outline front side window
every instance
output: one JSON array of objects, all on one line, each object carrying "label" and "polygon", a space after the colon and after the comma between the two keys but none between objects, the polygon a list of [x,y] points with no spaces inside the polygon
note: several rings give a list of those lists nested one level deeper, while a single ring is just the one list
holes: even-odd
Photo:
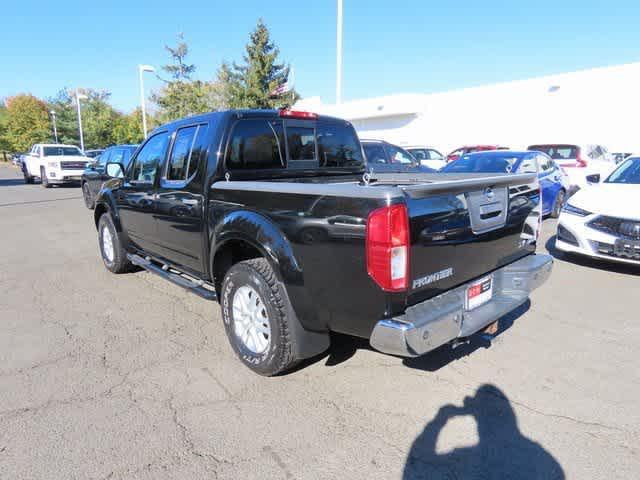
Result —
[{"label": "front side window", "polygon": [[354,130],[346,125],[332,124],[319,124],[316,130],[318,149],[320,167],[360,167],[364,162],[361,149]]},{"label": "front side window", "polygon": [[239,121],[234,128],[227,151],[226,165],[230,170],[250,169],[272,169],[285,167],[284,156],[283,130],[281,121],[268,121],[264,119],[248,119]]},{"label": "front side window", "polygon": [[158,165],[165,156],[169,138],[167,132],[162,132],[150,138],[140,151],[136,157],[134,163],[130,177],[132,181],[150,183],[154,183],[156,171]]},{"label": "front side window", "polygon": [[289,153],[289,160],[315,160],[315,141],[314,130],[313,128],[303,127],[288,126],[286,130]]},{"label": "front side window", "polygon": [[187,180],[187,174],[191,158],[192,148],[195,138],[197,130],[196,125],[191,127],[183,128],[177,131],[169,161],[167,166],[166,179],[182,181]]},{"label": "front side window", "polygon": [[100,154],[96,157],[95,162],[96,167],[104,167],[109,160],[110,162],[111,155],[113,151],[112,149],[107,149]]}]

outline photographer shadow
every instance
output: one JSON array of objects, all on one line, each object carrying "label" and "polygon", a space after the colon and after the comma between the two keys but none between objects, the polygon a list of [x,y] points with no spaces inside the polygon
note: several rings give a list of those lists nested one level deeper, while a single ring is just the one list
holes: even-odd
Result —
[{"label": "photographer shadow", "polygon": [[[466,397],[461,407],[449,404],[441,407],[435,418],[426,425],[423,431],[415,440],[408,455],[403,474],[403,480],[476,479],[560,480],[565,478],[564,471],[558,461],[538,443],[524,436],[519,430],[516,415],[508,399],[502,391],[493,385],[485,384],[478,389],[473,397]],[[459,416],[472,416],[476,422],[478,435],[478,444],[470,447],[458,448],[446,453],[438,454],[436,448],[438,437],[449,420]]]}]

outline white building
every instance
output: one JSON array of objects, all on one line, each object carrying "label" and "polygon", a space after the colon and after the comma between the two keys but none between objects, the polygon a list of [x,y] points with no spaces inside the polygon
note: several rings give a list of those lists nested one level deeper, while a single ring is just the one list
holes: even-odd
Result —
[{"label": "white building", "polygon": [[401,94],[344,102],[339,105],[322,103],[318,96],[300,100],[296,108],[344,118],[352,122],[362,138],[378,138],[402,145],[415,144],[428,144],[440,149],[445,153],[460,146],[471,144],[497,144],[520,149],[535,143],[592,143],[605,145],[612,151],[640,152],[640,62],[624,65],[601,68],[432,94]]}]

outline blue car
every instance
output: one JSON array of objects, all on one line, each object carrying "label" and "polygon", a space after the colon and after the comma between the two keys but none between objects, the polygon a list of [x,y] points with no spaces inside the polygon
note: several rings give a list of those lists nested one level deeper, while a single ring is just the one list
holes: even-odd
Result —
[{"label": "blue car", "polygon": [[566,176],[559,166],[545,153],[530,151],[510,151],[498,150],[496,151],[485,151],[466,154],[442,168],[440,172],[449,173],[538,173],[542,196],[542,214],[557,218],[567,197],[568,187]]}]

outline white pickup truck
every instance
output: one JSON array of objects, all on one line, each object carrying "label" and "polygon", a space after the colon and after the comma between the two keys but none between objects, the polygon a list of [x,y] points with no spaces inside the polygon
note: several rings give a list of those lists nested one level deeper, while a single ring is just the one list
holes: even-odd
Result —
[{"label": "white pickup truck", "polygon": [[82,174],[88,163],[91,159],[85,156],[81,150],[77,147],[72,145],[52,144],[35,144],[30,151],[24,158],[22,167],[25,183],[33,183],[35,178],[39,178],[43,187],[48,188],[55,184],[77,183],[79,186]]}]

